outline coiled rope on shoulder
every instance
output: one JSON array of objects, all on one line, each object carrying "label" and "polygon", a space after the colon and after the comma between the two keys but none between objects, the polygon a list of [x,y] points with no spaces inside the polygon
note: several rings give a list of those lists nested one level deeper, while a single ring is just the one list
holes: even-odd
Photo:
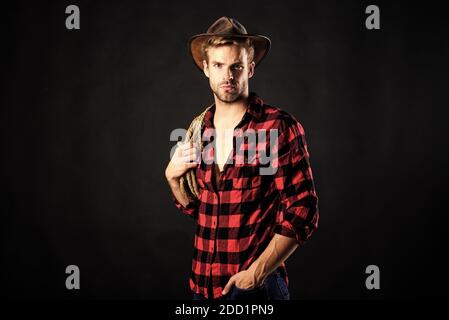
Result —
[{"label": "coiled rope on shoulder", "polygon": [[[186,136],[184,142],[193,142],[193,146],[195,146],[201,155],[202,149],[201,133],[204,126],[204,117],[207,112],[212,106],[209,106],[199,115],[193,119],[187,131]],[[180,179],[180,189],[183,194],[191,201],[195,200],[199,198],[199,190],[195,172],[197,168],[190,168]]]}]

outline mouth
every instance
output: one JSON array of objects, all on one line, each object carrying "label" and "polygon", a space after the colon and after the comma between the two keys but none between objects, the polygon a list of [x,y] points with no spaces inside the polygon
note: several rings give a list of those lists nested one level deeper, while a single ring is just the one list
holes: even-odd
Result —
[{"label": "mouth", "polygon": [[226,91],[231,91],[235,89],[235,86],[229,85],[223,85],[219,87],[223,89]]}]

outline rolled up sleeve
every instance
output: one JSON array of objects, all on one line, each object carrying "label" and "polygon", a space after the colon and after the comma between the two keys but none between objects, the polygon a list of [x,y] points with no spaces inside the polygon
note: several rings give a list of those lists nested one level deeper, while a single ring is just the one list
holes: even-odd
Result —
[{"label": "rolled up sleeve", "polygon": [[172,192],[171,197],[172,195],[172,199],[176,207],[184,214],[196,220],[198,216],[198,201],[191,202],[190,201],[186,207],[185,207],[180,203],[174,195]]},{"label": "rolled up sleeve", "polygon": [[305,135],[304,129],[298,121],[293,124],[289,124],[287,128],[279,131],[277,147],[274,150],[276,160],[274,165],[277,169],[274,179],[275,185],[280,195],[281,207],[277,214],[274,232],[288,237],[295,238],[300,245],[309,239],[314,230],[318,227],[319,214],[318,205],[318,198],[316,193]]}]

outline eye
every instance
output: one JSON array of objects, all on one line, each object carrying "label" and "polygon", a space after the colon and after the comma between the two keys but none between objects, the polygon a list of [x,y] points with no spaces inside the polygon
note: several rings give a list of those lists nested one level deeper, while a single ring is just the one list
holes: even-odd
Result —
[{"label": "eye", "polygon": [[221,64],[219,63],[213,63],[213,66],[219,68],[221,67]]},{"label": "eye", "polygon": [[243,70],[243,66],[241,65],[237,65],[233,67],[235,68],[233,69],[239,70]]}]

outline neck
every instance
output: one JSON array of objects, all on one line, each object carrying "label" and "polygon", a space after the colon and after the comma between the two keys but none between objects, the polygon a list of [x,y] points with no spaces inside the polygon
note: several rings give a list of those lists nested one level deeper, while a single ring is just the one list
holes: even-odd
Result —
[{"label": "neck", "polygon": [[248,106],[249,99],[247,94],[237,100],[231,103],[227,103],[220,100],[215,96],[215,107],[214,122],[217,127],[229,127],[234,128],[237,124],[242,118],[245,113]]}]

